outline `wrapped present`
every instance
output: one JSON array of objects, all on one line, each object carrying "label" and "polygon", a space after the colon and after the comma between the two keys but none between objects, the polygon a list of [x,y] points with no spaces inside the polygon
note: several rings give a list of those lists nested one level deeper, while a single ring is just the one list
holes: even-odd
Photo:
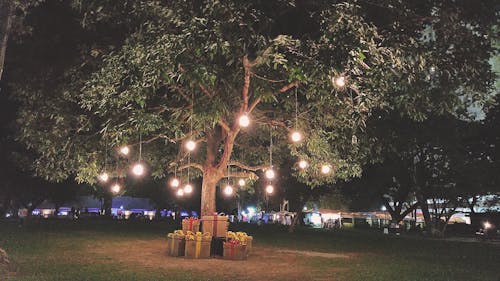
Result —
[{"label": "wrapped present", "polygon": [[230,241],[235,240],[244,245],[246,245],[246,249],[247,255],[249,255],[251,251],[252,247],[253,238],[252,236],[248,236],[247,233],[243,232],[236,232],[228,231],[226,235],[226,241]]},{"label": "wrapped present", "polygon": [[199,231],[200,225],[200,220],[192,217],[188,218],[183,219],[182,224],[182,230],[185,232],[190,231],[195,232],[195,233]]},{"label": "wrapped present", "polygon": [[228,217],[224,215],[218,215],[216,214],[212,216],[203,216],[202,219],[202,232],[208,232],[214,237],[225,237],[228,229]]},{"label": "wrapped present", "polygon": [[211,247],[211,256],[217,256],[222,257],[223,255],[223,243],[226,242],[226,238],[222,237],[214,237],[212,238]]},{"label": "wrapped present", "polygon": [[185,248],[185,236],[186,236],[182,230],[177,230],[173,232],[175,233],[169,233],[167,236],[167,255],[172,256],[178,257],[179,256],[184,256]]},{"label": "wrapped present", "polygon": [[224,247],[223,254],[223,258],[229,260],[246,260],[247,256],[246,249],[246,245],[242,244],[239,240],[229,240],[231,241],[224,242],[223,249]]},{"label": "wrapped present", "polygon": [[191,232],[186,235],[185,253],[185,257],[188,258],[201,259],[210,257],[210,249],[212,237],[210,233],[203,233],[199,232],[193,233]]}]

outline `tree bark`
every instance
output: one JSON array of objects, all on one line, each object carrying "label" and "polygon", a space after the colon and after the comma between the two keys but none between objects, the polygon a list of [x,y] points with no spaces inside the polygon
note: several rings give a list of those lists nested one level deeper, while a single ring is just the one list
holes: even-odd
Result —
[{"label": "tree bark", "polygon": [[12,19],[14,15],[14,1],[10,0],[0,0],[0,81],[2,78],[4,68],[6,49],[7,49],[8,39],[12,25]]},{"label": "tree bark", "polygon": [[213,215],[216,211],[216,186],[221,177],[220,175],[220,171],[212,167],[204,167],[203,177],[201,195],[201,216]]}]

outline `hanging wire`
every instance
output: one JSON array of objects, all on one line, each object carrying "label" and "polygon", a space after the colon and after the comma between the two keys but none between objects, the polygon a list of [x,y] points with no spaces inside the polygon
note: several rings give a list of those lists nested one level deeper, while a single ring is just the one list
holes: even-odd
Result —
[{"label": "hanging wire", "polygon": [[270,142],[269,153],[270,165],[272,168],[272,152],[273,140],[273,136],[272,131],[273,127],[271,125],[270,130]]},{"label": "hanging wire", "polygon": [[[194,92],[192,92],[191,95],[191,107],[190,126],[190,138],[192,138],[193,134],[193,124],[194,106]],[[188,159],[187,180],[187,184],[190,184],[190,173],[191,155],[191,151],[189,151],[188,154]]]},{"label": "hanging wire", "polygon": [[142,132],[139,128],[139,162],[141,162],[142,158]]},{"label": "hanging wire", "polygon": [[298,96],[297,91],[298,93],[297,87],[295,87],[295,129],[297,129],[298,125]]}]

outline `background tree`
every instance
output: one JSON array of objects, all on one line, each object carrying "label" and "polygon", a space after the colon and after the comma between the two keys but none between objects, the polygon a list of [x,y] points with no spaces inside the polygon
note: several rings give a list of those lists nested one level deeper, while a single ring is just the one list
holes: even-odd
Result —
[{"label": "background tree", "polygon": [[[493,77],[487,61],[494,50],[490,41],[494,38],[491,27],[497,20],[493,2],[481,2],[427,1],[417,4],[395,1],[345,3],[345,2],[317,1],[238,1],[230,3],[177,1],[165,3],[161,1],[72,1],[71,5],[51,1],[37,11],[52,5],[65,12],[67,26],[54,25],[45,36],[30,37],[47,49],[64,51],[42,67],[32,67],[33,73],[14,74],[16,97],[20,102],[21,140],[37,153],[36,172],[55,181],[74,175],[78,180],[94,183],[100,171],[131,163],[138,155],[128,160],[116,157],[112,148],[131,143],[136,152],[140,141],[144,148],[143,158],[154,177],[164,177],[176,167],[180,170],[193,167],[202,177],[202,215],[214,212],[216,184],[226,176],[227,166],[238,167],[241,171],[232,173],[232,177],[255,177],[255,171],[270,167],[267,149],[272,133],[275,144],[274,164],[278,168],[280,160],[278,151],[309,161],[309,168],[295,173],[299,180],[312,186],[360,175],[369,153],[377,150],[376,141],[364,132],[366,120],[377,107],[397,112],[419,122],[433,115],[462,111],[471,103],[480,101],[491,85]],[[192,161],[186,161],[187,154],[179,145],[195,139],[199,149],[190,155]],[[305,137],[301,143],[288,145],[288,131],[300,129]],[[253,125],[243,130],[237,121],[242,114],[249,114]],[[46,40],[58,35],[56,29],[72,35],[64,42]],[[19,56],[26,66],[42,62],[42,58]],[[335,172],[322,176],[319,168],[327,162]],[[295,120],[295,90],[300,116]],[[127,169],[123,168],[112,177],[124,177]],[[36,22],[35,11],[31,20]]]}]

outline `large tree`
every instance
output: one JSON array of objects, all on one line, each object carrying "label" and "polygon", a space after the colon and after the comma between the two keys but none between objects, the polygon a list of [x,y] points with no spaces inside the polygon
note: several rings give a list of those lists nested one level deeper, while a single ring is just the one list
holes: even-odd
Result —
[{"label": "large tree", "polygon": [[[202,176],[201,212],[208,215],[215,211],[216,185],[226,178],[256,177],[259,170],[271,168],[271,160],[267,153],[273,139],[275,170],[279,165],[281,152],[309,161],[309,168],[295,172],[299,180],[313,186],[359,175],[374,142],[364,133],[365,121],[374,109],[389,106],[417,119],[424,119],[428,111],[454,111],[460,102],[488,87],[488,82],[474,83],[468,79],[491,76],[482,63],[491,51],[487,23],[478,22],[476,12],[484,12],[487,5],[480,5],[471,14],[450,1],[448,7],[437,1],[427,1],[421,7],[389,0],[376,5],[362,1],[351,3],[336,1],[215,1],[73,1],[73,15],[83,26],[73,30],[83,35],[70,44],[74,49],[66,50],[72,58],[59,64],[58,72],[48,65],[36,69],[47,69],[44,77],[33,73],[35,83],[16,84],[16,96],[23,105],[20,112],[21,140],[39,154],[35,166],[37,173],[53,180],[74,176],[79,180],[94,184],[100,171],[114,169],[113,178],[128,174],[125,166],[130,160],[116,157],[113,148],[129,143],[137,153],[142,148],[142,158],[153,176],[163,177],[176,170],[196,169],[194,176]],[[302,131],[304,139],[297,144],[290,144],[288,133],[294,130]],[[238,120],[242,115],[249,115],[252,123],[248,128],[239,127]],[[197,141],[197,149],[191,153],[185,152],[184,145],[190,140]],[[321,165],[330,165],[333,172],[323,176]],[[465,53],[471,46],[482,52],[475,56]],[[465,23],[457,26],[457,18]],[[463,45],[465,37],[469,45]]]}]

